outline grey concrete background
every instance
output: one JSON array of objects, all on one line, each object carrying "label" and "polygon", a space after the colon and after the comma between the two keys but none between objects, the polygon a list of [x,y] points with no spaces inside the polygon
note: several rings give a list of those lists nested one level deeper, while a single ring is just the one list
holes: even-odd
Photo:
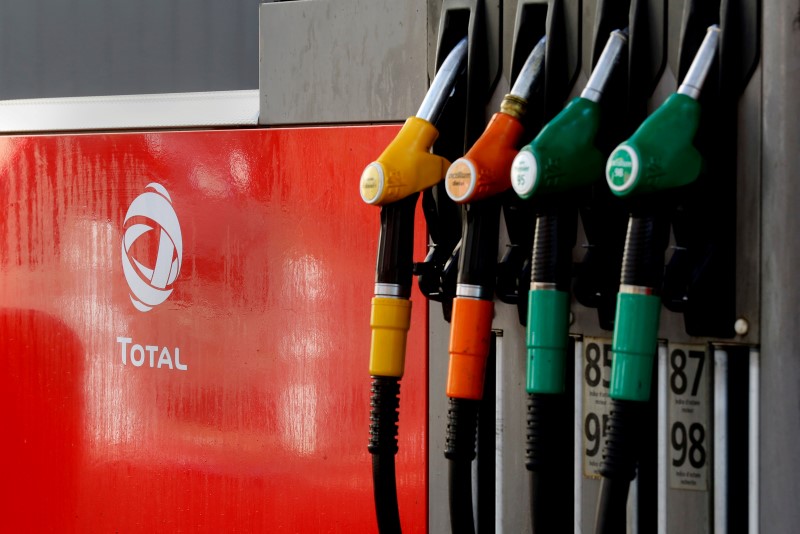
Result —
[{"label": "grey concrete background", "polygon": [[0,99],[9,99],[254,89],[258,89],[258,11],[261,0],[0,0]]}]

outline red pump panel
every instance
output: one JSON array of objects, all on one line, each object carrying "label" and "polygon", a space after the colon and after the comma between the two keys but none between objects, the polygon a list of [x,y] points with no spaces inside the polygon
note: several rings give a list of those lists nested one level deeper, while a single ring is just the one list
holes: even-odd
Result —
[{"label": "red pump panel", "polygon": [[[105,532],[375,532],[368,436],[370,311],[380,211],[361,202],[357,177],[398,131],[398,126],[6,137],[0,141],[0,401],[5,406],[0,459],[2,529],[10,531]],[[398,469],[401,516],[405,532],[426,531],[426,305],[415,291],[406,373],[402,388]],[[423,223],[417,222],[418,254],[424,247]]]}]

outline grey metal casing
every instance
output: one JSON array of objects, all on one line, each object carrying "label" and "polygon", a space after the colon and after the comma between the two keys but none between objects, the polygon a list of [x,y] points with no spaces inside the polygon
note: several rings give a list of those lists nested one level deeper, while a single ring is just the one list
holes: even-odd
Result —
[{"label": "grey metal casing", "polygon": [[800,93],[800,7],[796,0],[771,0],[763,2],[763,108],[761,147],[762,192],[760,226],[763,240],[760,252],[762,289],[761,300],[761,407],[760,446],[761,450],[760,515],[761,531],[765,533],[796,532],[800,519],[797,497],[800,492],[800,457],[797,453],[800,436],[800,285],[797,280],[797,266],[800,262],[800,184],[797,179],[800,174],[800,105],[797,98]]},{"label": "grey metal casing", "polygon": [[414,114],[428,87],[427,64],[427,8],[425,0],[328,0],[322,1],[284,2],[262,4],[259,12],[260,34],[260,124],[271,125],[375,122],[401,121]]}]

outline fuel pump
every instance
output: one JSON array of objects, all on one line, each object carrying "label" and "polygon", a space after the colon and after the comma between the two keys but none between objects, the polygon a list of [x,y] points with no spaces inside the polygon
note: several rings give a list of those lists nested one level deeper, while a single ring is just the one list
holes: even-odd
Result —
[{"label": "fuel pump", "polygon": [[543,198],[538,204],[533,243],[531,284],[529,292],[526,341],[528,354],[527,389],[528,395],[527,468],[530,472],[533,532],[558,532],[564,529],[563,501],[571,500],[572,460],[569,438],[572,421],[571,398],[565,395],[565,371],[567,356],[572,249],[575,243],[577,227],[577,206],[571,197],[578,190],[598,180],[602,173],[603,154],[594,146],[600,120],[600,98],[615,66],[626,49],[627,30],[612,32],[583,92],[547,125],[532,142],[524,147],[515,158],[511,170],[512,187],[522,199]]},{"label": "fuel pump", "polygon": [[371,306],[371,340],[369,370],[372,378],[369,451],[372,455],[374,494],[378,526],[380,533],[397,533],[401,532],[397,499],[394,458],[397,452],[397,432],[400,380],[403,376],[407,333],[410,325],[411,309],[410,295],[413,264],[414,215],[419,192],[433,186],[443,178],[448,165],[447,159],[430,152],[438,133],[436,123],[466,64],[467,41],[464,37],[451,51],[440,67],[416,115],[408,119],[398,134],[376,161],[367,166],[360,179],[361,198],[370,205],[381,206],[381,226],[377,259],[375,288]]},{"label": "fuel pump", "polygon": [[499,194],[509,189],[508,173],[524,130],[521,119],[525,113],[529,97],[540,81],[544,59],[546,38],[543,37],[532,50],[511,91],[502,101],[500,111],[493,116],[485,131],[463,158],[458,159],[448,169],[445,180],[446,193],[456,202],[463,205],[462,249],[459,259],[458,281],[453,306],[449,350],[450,356],[447,384],[449,404],[445,457],[449,460],[450,515],[452,532],[475,532],[472,509],[471,463],[475,456],[478,405],[483,396],[487,357],[490,351],[496,259],[501,201]]},{"label": "fuel pump", "polygon": [[662,212],[667,192],[689,184],[696,180],[701,170],[702,158],[692,143],[699,124],[700,106],[697,99],[709,70],[715,58],[719,37],[719,27],[710,26],[687,74],[677,92],[649,117],[629,139],[617,147],[607,161],[606,178],[611,191],[619,197],[637,197],[639,202],[630,215],[624,251],[612,346],[613,358],[610,391],[612,406],[602,470],[602,479],[595,528],[597,534],[624,532],[627,496],[630,482],[635,476],[638,453],[638,434],[643,406],[649,400],[661,308],[660,287],[663,274],[663,258],[669,235],[668,221]]}]

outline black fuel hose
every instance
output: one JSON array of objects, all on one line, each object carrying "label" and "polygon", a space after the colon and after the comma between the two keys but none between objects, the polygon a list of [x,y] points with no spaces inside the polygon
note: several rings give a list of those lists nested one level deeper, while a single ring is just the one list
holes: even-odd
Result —
[{"label": "black fuel hose", "polygon": [[398,450],[397,437],[398,433],[399,383],[398,379],[393,377],[373,377],[371,386],[370,437],[368,449],[372,456],[373,486],[378,529],[380,534],[400,534],[401,530],[397,498],[395,468],[395,457]]},{"label": "black fuel hose", "polygon": [[[611,534],[624,533],[626,528],[627,501],[630,483],[635,477],[640,451],[640,436],[647,402],[612,399],[603,462],[600,472],[602,479],[595,524],[595,534]],[[661,215],[631,216],[629,221],[621,272],[621,285],[648,289],[654,292],[660,288],[663,274],[663,256],[668,237],[668,227]]]},{"label": "black fuel hose", "polygon": [[[573,527],[565,525],[564,517],[571,517],[572,500],[572,414],[571,399],[564,393],[543,393],[534,391],[528,394],[526,445],[526,467],[529,472],[531,495],[532,532],[539,534],[567,532]],[[572,259],[571,254],[575,239],[575,214],[570,210],[556,208],[537,215],[533,242],[531,288],[545,287],[552,290],[569,291]]]},{"label": "black fuel hose", "polygon": [[528,394],[527,419],[526,467],[529,472],[530,493],[530,505],[532,521],[532,533],[539,534],[569,532],[572,527],[571,521],[573,504],[572,485],[572,454],[571,443],[564,443],[568,428],[564,421],[572,422],[571,413],[566,408],[568,404],[565,395]]},{"label": "black fuel hose", "polygon": [[479,401],[459,398],[449,398],[449,405],[445,456],[449,461],[449,506],[452,534],[475,534],[475,529],[473,514],[472,483],[472,462],[476,456],[477,421]]}]

